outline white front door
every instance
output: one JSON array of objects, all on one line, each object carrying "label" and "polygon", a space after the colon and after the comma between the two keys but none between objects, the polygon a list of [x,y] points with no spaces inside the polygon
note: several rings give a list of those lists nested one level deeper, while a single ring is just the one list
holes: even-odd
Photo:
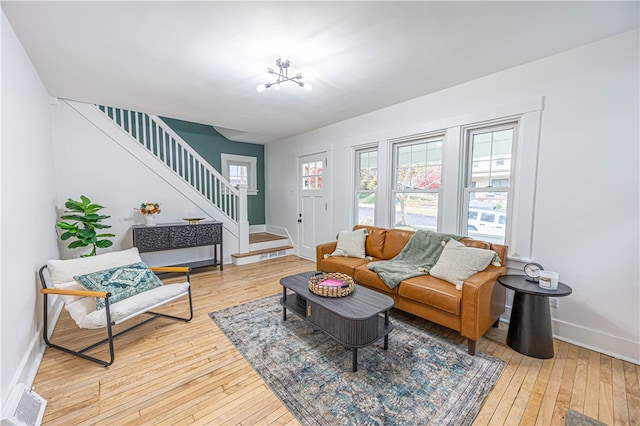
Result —
[{"label": "white front door", "polygon": [[298,158],[298,182],[299,196],[298,237],[299,256],[314,260],[316,245],[323,242],[329,226],[328,195],[328,177],[328,157],[327,153],[323,152]]}]

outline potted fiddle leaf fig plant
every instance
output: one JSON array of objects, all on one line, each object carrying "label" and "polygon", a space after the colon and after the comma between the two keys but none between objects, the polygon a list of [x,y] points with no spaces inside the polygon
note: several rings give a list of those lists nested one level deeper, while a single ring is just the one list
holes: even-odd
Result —
[{"label": "potted fiddle leaf fig plant", "polygon": [[66,214],[61,216],[62,220],[56,223],[56,226],[65,231],[59,238],[64,241],[74,239],[68,244],[68,248],[73,249],[90,246],[93,249],[88,253],[82,254],[81,257],[87,257],[96,255],[97,248],[107,248],[112,246],[113,242],[107,239],[116,236],[111,233],[98,233],[98,230],[111,228],[111,225],[102,224],[103,220],[110,218],[110,216],[98,214],[98,212],[105,207],[98,204],[92,203],[88,197],[81,195],[79,201],[69,198],[65,205],[67,209]]}]

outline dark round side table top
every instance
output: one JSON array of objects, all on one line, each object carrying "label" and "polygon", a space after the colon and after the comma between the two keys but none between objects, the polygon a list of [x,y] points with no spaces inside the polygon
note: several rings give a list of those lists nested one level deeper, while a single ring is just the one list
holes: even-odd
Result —
[{"label": "dark round side table top", "polygon": [[572,293],[572,288],[564,283],[558,282],[558,286],[557,290],[550,290],[542,288],[536,283],[527,281],[525,275],[506,275],[498,277],[498,282],[507,288],[522,293],[545,297],[558,297],[567,296]]}]

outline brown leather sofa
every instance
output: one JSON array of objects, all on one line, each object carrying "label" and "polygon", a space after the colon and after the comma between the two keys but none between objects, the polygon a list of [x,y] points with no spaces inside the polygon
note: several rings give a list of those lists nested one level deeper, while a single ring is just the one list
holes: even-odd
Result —
[{"label": "brown leather sofa", "polygon": [[332,256],[325,258],[325,254],[332,254],[336,247],[337,241],[321,244],[316,247],[317,271],[341,272],[352,276],[357,284],[361,285],[388,295],[394,300],[394,307],[457,331],[468,340],[468,354],[474,355],[476,343],[479,339],[492,325],[497,327],[500,315],[505,312],[505,301],[506,289],[496,281],[499,276],[506,274],[506,258],[507,246],[469,239],[462,239],[461,242],[467,246],[494,250],[502,261],[502,266],[489,265],[485,270],[477,273],[466,280],[460,292],[455,285],[429,275],[418,276],[404,280],[394,289],[389,288],[379,277],[377,273],[367,268],[369,261],[388,260],[396,256],[408,242],[414,232],[409,230],[391,229],[367,226],[355,226],[354,230],[367,227],[368,235],[365,241],[365,251],[367,256],[372,256],[371,260],[349,257]]}]

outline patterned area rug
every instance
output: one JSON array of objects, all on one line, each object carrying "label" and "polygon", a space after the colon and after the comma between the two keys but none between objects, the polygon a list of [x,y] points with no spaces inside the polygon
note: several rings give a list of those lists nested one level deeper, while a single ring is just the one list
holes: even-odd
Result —
[{"label": "patterned area rug", "polygon": [[285,405],[303,425],[321,424],[438,425],[470,425],[478,413],[483,401],[504,368],[504,362],[481,353],[471,356],[466,353],[466,344],[459,345],[405,320],[409,318],[402,313],[392,312],[391,318],[394,328],[389,337],[389,351],[383,350],[381,341],[358,351],[358,372],[352,373],[352,352],[288,310],[287,322],[282,322],[282,308],[277,295],[208,314],[212,318]]},{"label": "patterned area rug", "polygon": [[572,409],[569,409],[567,414],[566,423],[567,426],[606,426],[606,424]]}]

